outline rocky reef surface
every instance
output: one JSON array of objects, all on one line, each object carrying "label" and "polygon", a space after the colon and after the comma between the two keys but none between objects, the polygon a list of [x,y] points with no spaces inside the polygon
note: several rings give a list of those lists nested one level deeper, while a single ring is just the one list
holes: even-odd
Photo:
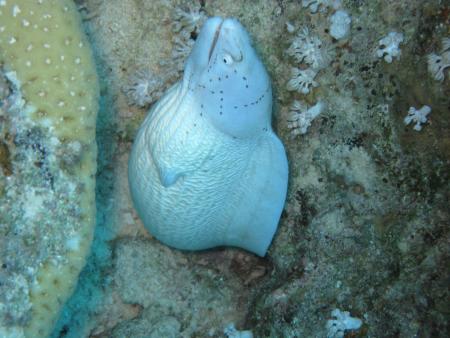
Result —
[{"label": "rocky reef surface", "polygon": [[[450,258],[449,234],[450,112],[449,65],[450,7],[441,1],[293,0],[218,1],[146,0],[76,0],[94,51],[100,79],[101,104],[97,122],[98,166],[96,198],[97,223],[92,252],[72,297],[66,304],[52,337],[248,337],[251,333],[255,337],[447,337],[449,333],[448,287]],[[148,234],[132,207],[127,185],[127,159],[136,131],[152,103],[181,76],[184,61],[205,18],[212,15],[236,17],[246,26],[272,78],[274,94],[274,128],[286,147],[290,169],[288,196],[276,236],[266,257],[260,258],[238,249],[223,248],[201,252],[182,252],[165,247]],[[10,169],[4,159],[7,150],[0,143],[0,157],[4,176]]]}]

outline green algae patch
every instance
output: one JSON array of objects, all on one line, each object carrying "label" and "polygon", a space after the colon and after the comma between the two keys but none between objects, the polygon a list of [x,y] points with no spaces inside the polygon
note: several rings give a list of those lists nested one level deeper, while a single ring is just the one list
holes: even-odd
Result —
[{"label": "green algae patch", "polygon": [[1,154],[0,179],[3,191],[0,197],[0,250],[1,278],[7,287],[0,290],[0,336],[11,337],[45,337],[49,336],[62,306],[73,291],[79,274],[84,265],[92,240],[95,223],[95,179],[97,150],[95,140],[95,127],[99,95],[98,80],[90,47],[82,28],[80,17],[73,1],[67,0],[0,0],[0,75],[5,98],[0,106],[0,132]]}]

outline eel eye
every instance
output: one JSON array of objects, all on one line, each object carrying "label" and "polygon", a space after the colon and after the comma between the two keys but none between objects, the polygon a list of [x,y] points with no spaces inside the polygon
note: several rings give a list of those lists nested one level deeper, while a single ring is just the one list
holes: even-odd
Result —
[{"label": "eel eye", "polygon": [[222,59],[224,63],[224,64],[229,65],[233,64],[234,62],[232,56],[228,54],[224,54],[222,58]]}]

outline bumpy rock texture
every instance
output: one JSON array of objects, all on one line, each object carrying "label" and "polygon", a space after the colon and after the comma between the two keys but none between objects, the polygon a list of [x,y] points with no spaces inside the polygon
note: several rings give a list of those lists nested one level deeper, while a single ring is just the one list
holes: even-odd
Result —
[{"label": "bumpy rock texture", "polygon": [[98,84],[93,58],[81,26],[79,14],[73,2],[68,0],[1,0],[0,6],[0,231],[0,337],[48,337],[59,315],[61,307],[73,291],[91,244],[95,222],[95,182],[96,160],[95,125],[98,106]]},{"label": "bumpy rock texture", "polygon": [[[83,336],[222,337],[224,328],[231,322],[240,330],[252,330],[256,337],[327,337],[327,321],[333,309],[347,311],[364,323],[359,330],[351,332],[352,336],[448,337],[449,196],[450,148],[448,71],[443,82],[436,81],[427,69],[427,54],[441,50],[441,39],[449,35],[449,7],[439,0],[383,1],[268,1],[214,1],[86,0],[78,2],[95,49],[102,80],[102,103],[97,134],[100,150],[97,195],[98,223],[92,256],[82,274],[78,289],[63,313],[54,336],[78,337]],[[259,259],[247,253],[229,248],[198,253],[183,253],[163,247],[144,230],[130,203],[126,179],[127,156],[137,128],[146,114],[147,106],[180,76],[180,65],[193,42],[204,14],[238,17],[250,32],[273,80],[275,107],[274,126],[286,146],[290,163],[290,178],[288,198],[278,232],[266,258]],[[311,123],[305,134],[296,135],[289,128],[290,108],[295,99],[311,107],[319,101],[324,103],[324,109]],[[330,16],[341,8],[352,17],[349,34],[337,41],[330,36]],[[389,63],[377,55],[380,41],[391,32],[403,33],[400,51]],[[420,133],[402,122],[411,106],[418,108],[429,105],[432,110]],[[308,59],[288,52],[292,43],[305,27],[312,38]],[[286,90],[293,68],[315,75],[305,90]]]}]

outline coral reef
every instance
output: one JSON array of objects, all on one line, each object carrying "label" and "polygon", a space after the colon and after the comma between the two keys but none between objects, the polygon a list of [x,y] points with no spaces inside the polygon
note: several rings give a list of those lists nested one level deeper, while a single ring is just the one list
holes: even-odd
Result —
[{"label": "coral reef", "polygon": [[[223,329],[232,322],[238,330],[250,330],[255,337],[326,337],[333,309],[345,310],[363,322],[359,330],[343,331],[344,335],[355,337],[448,337],[449,222],[450,124],[448,117],[449,97],[447,68],[443,69],[443,80],[437,80],[427,61],[431,53],[442,56],[442,40],[448,37],[449,7],[441,0],[308,1],[188,1],[84,0],[76,2],[82,5],[85,26],[94,45],[101,81],[102,102],[97,125],[98,158],[97,197],[98,219],[92,254],[82,274],[74,295],[65,307],[52,337],[113,337],[136,336],[171,337],[224,337]],[[271,76],[274,97],[273,126],[287,148],[290,170],[288,197],[277,233],[265,260],[235,249],[220,249],[196,253],[186,253],[164,247],[148,234],[132,208],[126,179],[128,154],[137,129],[148,110],[136,104],[123,89],[137,73],[145,72],[169,87],[178,79],[181,59],[173,59],[174,41],[181,38],[188,47],[196,35],[174,31],[188,22],[175,12],[191,13],[191,5],[206,16],[235,16],[248,28],[255,46]],[[304,102],[307,108],[323,101],[327,106],[313,121],[306,134],[294,138],[288,125],[294,101]],[[318,73],[313,80],[319,85],[304,93],[286,90],[293,66],[301,71],[312,69]],[[419,133],[403,122],[409,107],[432,106],[432,123],[426,123]],[[352,21],[346,38],[336,40],[330,34],[330,17],[339,9],[348,13]],[[321,43],[314,51],[327,59],[322,68],[316,70],[299,49],[298,59],[290,48],[295,40],[303,49],[308,41]],[[386,62],[387,50],[378,43],[390,32],[402,32],[401,57],[392,56],[392,63]],[[0,164],[5,175],[13,169],[14,143],[5,136],[0,143]],[[0,78],[0,94],[9,98],[14,89],[9,80]],[[18,277],[13,299],[20,299],[27,293]],[[4,192],[5,179],[0,179],[0,193]],[[148,95],[157,99],[149,85]],[[305,38],[303,27],[309,27]],[[76,143],[69,149],[78,150]]]}]

